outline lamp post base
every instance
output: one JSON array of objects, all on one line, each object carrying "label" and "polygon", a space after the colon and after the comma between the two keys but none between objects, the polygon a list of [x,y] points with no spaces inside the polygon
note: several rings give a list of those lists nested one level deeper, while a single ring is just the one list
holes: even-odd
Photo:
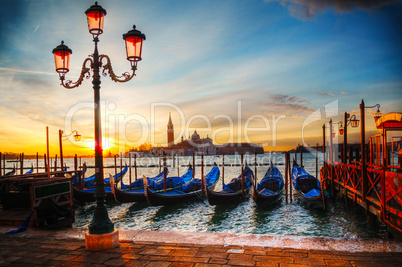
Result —
[{"label": "lamp post base", "polygon": [[89,234],[89,232],[85,232],[85,246],[88,251],[98,251],[110,249],[115,248],[119,246],[119,234],[118,230],[112,231],[114,232],[103,234]]}]

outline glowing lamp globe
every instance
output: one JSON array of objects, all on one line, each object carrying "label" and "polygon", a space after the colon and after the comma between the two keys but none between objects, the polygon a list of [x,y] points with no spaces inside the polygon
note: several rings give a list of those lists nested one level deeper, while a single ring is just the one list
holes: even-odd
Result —
[{"label": "glowing lamp globe", "polygon": [[99,35],[103,33],[104,16],[106,15],[106,10],[101,7],[96,1],[94,6],[93,5],[85,11],[86,16],[87,14],[88,28],[90,33],[94,35]]},{"label": "glowing lamp globe", "polygon": [[63,40],[60,45],[53,49],[52,53],[54,54],[56,71],[61,74],[65,74],[69,71],[69,67],[70,55],[72,54],[72,50],[65,45]]},{"label": "glowing lamp globe", "polygon": [[81,135],[77,133],[74,135],[74,140],[76,141],[80,141],[81,139]]},{"label": "glowing lamp globe", "polygon": [[339,134],[342,135],[344,134],[344,128],[339,128]]},{"label": "glowing lamp globe", "polygon": [[353,119],[351,119],[350,122],[352,127],[355,128],[359,126],[359,120],[355,118]]},{"label": "glowing lamp globe", "polygon": [[142,50],[143,42],[146,38],[145,35],[138,30],[136,30],[136,26],[134,25],[132,30],[128,31],[127,33],[123,34],[123,38],[125,41],[126,46],[127,60],[128,60],[133,63],[137,62],[142,60]]}]

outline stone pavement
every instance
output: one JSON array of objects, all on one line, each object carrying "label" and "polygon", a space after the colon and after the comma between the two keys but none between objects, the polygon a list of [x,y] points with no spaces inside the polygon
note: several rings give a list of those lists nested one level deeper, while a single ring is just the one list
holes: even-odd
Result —
[{"label": "stone pavement", "polygon": [[[258,235],[247,235],[203,233],[184,233],[149,231],[122,231],[120,242],[120,247],[99,252],[87,252],[81,233],[75,229],[55,231],[29,231],[17,234],[0,234],[0,266],[221,266],[225,265],[234,266],[372,266],[402,266],[402,242],[387,241],[318,239],[324,249],[320,249],[314,245],[302,245],[303,248],[299,248],[288,241],[288,246],[282,243],[281,238],[275,237],[271,240],[283,245],[278,246],[268,242],[270,236]],[[351,242],[366,243],[372,244],[373,249],[368,248],[362,250],[358,245],[346,246]],[[224,244],[219,242],[221,236],[226,239],[231,238],[241,244],[233,245],[227,244],[236,242],[228,241]],[[344,249],[334,246],[338,242],[345,244]],[[204,235],[206,241],[202,242],[196,241]],[[250,238],[256,246],[249,245]],[[197,243],[187,242],[190,238]],[[215,244],[211,241],[217,236]],[[147,241],[142,241],[138,239],[150,239]],[[292,240],[287,237],[282,238],[286,240]],[[0,226],[0,233],[4,231]],[[262,238],[264,241],[255,241]],[[184,241],[179,243],[176,239]],[[334,248],[329,248],[329,243]],[[159,236],[160,241],[155,240]],[[300,243],[301,237],[296,243]]]}]

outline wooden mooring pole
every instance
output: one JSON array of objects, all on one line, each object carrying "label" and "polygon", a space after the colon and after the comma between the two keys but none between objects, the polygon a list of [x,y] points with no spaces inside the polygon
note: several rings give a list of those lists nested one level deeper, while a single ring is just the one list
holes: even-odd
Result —
[{"label": "wooden mooring pole", "polygon": [[137,157],[135,153],[134,155],[134,168],[135,180],[136,182],[138,178],[137,177]]},{"label": "wooden mooring pole", "polygon": [[163,156],[163,163],[164,179],[164,185],[163,183],[164,194],[166,191],[166,179],[167,177],[166,168],[167,170],[166,165],[166,158],[165,154],[166,155],[164,151]]},{"label": "wooden mooring pole", "polygon": [[133,189],[132,188],[132,184],[131,186],[132,181],[132,177],[131,164],[131,154],[129,151],[129,190]]},{"label": "wooden mooring pole", "polygon": [[204,173],[204,167],[203,156],[203,152],[201,152],[201,192],[203,197],[205,194]]},{"label": "wooden mooring pole", "polygon": [[24,153],[19,154],[21,155],[20,162],[20,174],[22,175],[23,174],[24,162]]},{"label": "wooden mooring pole", "polygon": [[286,203],[288,203],[288,194],[289,192],[288,187],[289,183],[288,178],[288,166],[289,152],[285,152],[285,183],[286,199]]},{"label": "wooden mooring pole", "polygon": [[245,195],[244,192],[244,176],[243,161],[243,153],[241,153],[241,188],[243,196]]},{"label": "wooden mooring pole", "polygon": [[223,188],[224,186],[224,178],[225,174],[224,169],[225,164],[224,163],[224,153],[222,153],[222,189],[225,189]]},{"label": "wooden mooring pole", "polygon": [[257,152],[255,152],[255,156],[254,160],[255,158],[254,166],[255,164],[255,168],[254,183],[254,188],[256,188],[257,184]]},{"label": "wooden mooring pole", "polygon": [[195,154],[194,151],[192,156],[194,156],[192,158],[193,162],[192,166],[193,165],[192,179],[193,178],[194,180],[195,174]]}]

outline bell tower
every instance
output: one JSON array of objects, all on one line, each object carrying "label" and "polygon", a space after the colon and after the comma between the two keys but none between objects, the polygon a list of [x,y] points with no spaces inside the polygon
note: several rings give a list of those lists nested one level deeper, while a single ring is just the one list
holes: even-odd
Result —
[{"label": "bell tower", "polygon": [[169,120],[167,126],[167,135],[168,147],[170,147],[174,145],[174,131],[171,117],[171,113],[169,113]]}]

